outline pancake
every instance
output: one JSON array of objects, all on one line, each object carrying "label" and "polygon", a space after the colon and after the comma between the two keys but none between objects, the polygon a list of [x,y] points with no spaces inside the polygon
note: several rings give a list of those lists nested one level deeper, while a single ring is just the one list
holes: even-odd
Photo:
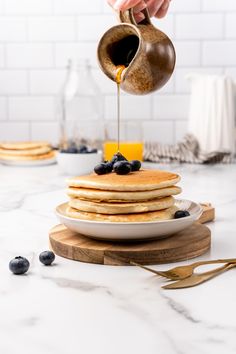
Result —
[{"label": "pancake", "polygon": [[82,212],[68,206],[66,209],[65,214],[67,216],[76,219],[91,221],[110,222],[120,222],[124,223],[129,222],[150,222],[155,221],[168,220],[173,219],[175,213],[178,209],[175,205],[167,209],[157,211],[153,211],[144,213],[131,214],[109,215],[96,213],[86,212]]},{"label": "pancake", "polygon": [[48,142],[44,141],[40,141],[36,142],[24,142],[0,143],[0,149],[13,150],[28,150],[37,148],[46,146],[50,146],[50,144]]},{"label": "pancake", "polygon": [[47,153],[51,151],[52,150],[50,146],[45,146],[36,148],[32,149],[16,150],[11,150],[1,149],[0,147],[0,153],[1,155],[14,156],[31,156],[42,155]]},{"label": "pancake", "polygon": [[177,186],[172,186],[164,188],[148,191],[127,192],[117,191],[106,191],[94,189],[82,188],[69,187],[67,190],[67,194],[69,197],[76,198],[98,202],[104,201],[105,202],[123,202],[125,203],[130,202],[145,201],[152,200],[157,198],[180,194],[182,190]]},{"label": "pancake", "polygon": [[127,175],[117,175],[115,172],[103,175],[98,175],[94,173],[89,175],[81,176],[68,179],[68,187],[79,187],[95,189],[118,191],[145,191],[159,189],[174,185],[175,184],[180,181],[180,176],[174,173],[169,172],[160,170],[139,170],[141,171],[133,172]]},{"label": "pancake", "polygon": [[19,156],[5,155],[0,153],[0,160],[11,161],[33,161],[38,160],[51,159],[55,157],[55,153],[54,151],[50,151],[50,152],[45,154],[32,156]]},{"label": "pancake", "polygon": [[135,203],[96,203],[94,202],[81,200],[77,198],[69,200],[69,206],[75,209],[80,211],[96,213],[103,214],[126,214],[141,213],[166,209],[174,205],[174,198],[170,196],[169,197],[161,198],[150,201]]}]

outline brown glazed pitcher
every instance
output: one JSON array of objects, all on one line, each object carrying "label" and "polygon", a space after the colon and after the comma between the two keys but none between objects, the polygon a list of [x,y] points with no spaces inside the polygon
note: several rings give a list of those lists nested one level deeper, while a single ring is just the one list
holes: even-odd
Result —
[{"label": "brown glazed pitcher", "polygon": [[140,95],[149,93],[159,89],[165,84],[172,75],[175,65],[175,49],[170,39],[162,32],[152,25],[147,8],[143,11],[145,18],[141,23],[137,24],[133,15],[133,10],[131,9],[119,14],[121,24],[111,27],[102,37],[98,45],[98,58],[99,64],[104,73],[115,82],[117,69],[117,65],[125,65],[126,69],[122,73],[122,77],[121,88],[125,91],[134,94]]}]

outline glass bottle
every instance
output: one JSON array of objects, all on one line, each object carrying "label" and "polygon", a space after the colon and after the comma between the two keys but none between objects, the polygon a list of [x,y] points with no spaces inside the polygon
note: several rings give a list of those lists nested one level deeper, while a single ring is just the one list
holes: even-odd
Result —
[{"label": "glass bottle", "polygon": [[88,59],[81,59],[77,61],[73,61],[70,59],[67,66],[67,71],[65,81],[61,90],[60,99],[60,149],[66,149],[72,146],[78,146],[82,144],[85,144],[93,148],[100,148],[103,138],[104,127],[103,114],[103,97],[99,87],[92,73],[92,68]]}]

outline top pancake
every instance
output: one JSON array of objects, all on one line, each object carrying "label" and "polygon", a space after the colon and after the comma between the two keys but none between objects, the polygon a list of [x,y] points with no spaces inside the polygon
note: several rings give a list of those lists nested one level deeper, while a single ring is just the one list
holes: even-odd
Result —
[{"label": "top pancake", "polygon": [[133,172],[127,175],[117,175],[115,172],[104,175],[98,175],[94,173],[90,175],[80,176],[68,179],[68,187],[78,187],[96,189],[104,190],[123,191],[143,191],[159,189],[174,185],[180,181],[180,176],[174,173],[169,172],[160,170],[142,170],[135,172]]},{"label": "top pancake", "polygon": [[6,143],[0,142],[0,149],[11,150],[27,150],[39,148],[49,146],[51,145],[48,142],[44,141],[37,141],[35,142],[12,142]]}]

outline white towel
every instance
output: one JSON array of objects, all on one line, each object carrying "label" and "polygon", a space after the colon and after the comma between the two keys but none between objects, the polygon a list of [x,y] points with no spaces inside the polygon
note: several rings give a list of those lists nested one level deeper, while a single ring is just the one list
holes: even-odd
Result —
[{"label": "white towel", "polygon": [[203,154],[216,153],[229,153],[233,154],[235,150],[235,85],[232,79],[226,76],[214,75],[208,75],[190,74],[186,77],[191,81],[191,92],[189,118],[188,132],[196,138],[199,144],[199,148]]}]

